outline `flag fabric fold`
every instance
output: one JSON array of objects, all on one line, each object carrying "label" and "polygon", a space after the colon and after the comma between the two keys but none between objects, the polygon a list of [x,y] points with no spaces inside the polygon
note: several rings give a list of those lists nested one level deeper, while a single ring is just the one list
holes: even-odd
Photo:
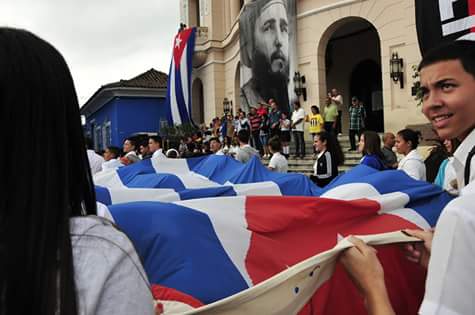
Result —
[{"label": "flag fabric fold", "polygon": [[[340,251],[338,241],[350,235],[381,235],[372,241],[383,242],[387,234],[406,228],[428,228],[434,226],[441,211],[452,198],[437,187],[426,182],[413,180],[401,171],[387,171],[379,172],[365,166],[359,166],[339,177],[323,190],[316,187],[303,175],[295,174],[281,175],[269,172],[256,160],[243,165],[225,157],[211,156],[187,160],[147,161],[96,176],[96,182],[105,188],[95,189],[110,197],[109,209],[115,221],[132,240],[141,258],[150,281],[182,292],[210,305],[197,309],[195,314],[297,314],[300,309],[300,314],[365,314],[364,303],[342,269],[335,262]],[[424,271],[404,258],[397,246],[386,245],[377,250],[384,267],[390,296],[398,314],[415,314],[423,295]],[[240,194],[238,185],[260,185],[267,182],[279,192],[266,196],[254,187]],[[175,194],[176,200],[154,201],[160,199],[151,195],[155,191],[160,197]],[[122,196],[122,202],[112,202],[114,189]],[[142,190],[150,194],[151,198],[139,200]],[[163,174],[174,175],[173,179],[163,180]],[[127,191],[131,191],[128,204],[125,196]],[[301,270],[301,263],[312,261]],[[140,188],[132,188],[141,179]],[[405,240],[402,235],[395,240]],[[153,184],[144,185],[149,179]],[[268,312],[270,305],[274,311]]]}]

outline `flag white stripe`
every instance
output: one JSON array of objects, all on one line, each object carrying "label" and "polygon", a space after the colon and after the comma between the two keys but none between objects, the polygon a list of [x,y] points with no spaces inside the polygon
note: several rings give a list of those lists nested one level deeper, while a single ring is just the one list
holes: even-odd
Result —
[{"label": "flag white stripe", "polygon": [[[250,243],[252,233],[247,228],[246,211],[245,207],[246,203],[246,197],[240,196],[238,197],[229,197],[211,198],[197,199],[175,202],[177,204],[182,205],[207,214],[220,241],[229,257],[241,274],[248,285],[252,287],[252,281],[247,271],[245,262]],[[233,220],[228,219],[233,217]]]},{"label": "flag white stripe", "polygon": [[185,104],[185,108],[188,115],[189,104],[189,100],[188,79],[188,64],[187,66],[188,58],[187,50],[188,48],[188,44],[186,44],[180,63],[181,78],[182,86],[182,90]]},{"label": "flag white stripe", "polygon": [[170,94],[170,104],[173,123],[176,125],[180,125],[181,123],[181,118],[179,113],[177,100],[176,97],[175,85],[176,75],[175,63],[173,61],[172,65],[170,81],[170,88],[169,86]]},{"label": "flag white stripe", "polygon": [[445,36],[460,32],[461,31],[467,30],[473,27],[475,27],[475,15],[473,15],[465,18],[461,19],[445,24],[442,26],[443,30],[443,35]]}]

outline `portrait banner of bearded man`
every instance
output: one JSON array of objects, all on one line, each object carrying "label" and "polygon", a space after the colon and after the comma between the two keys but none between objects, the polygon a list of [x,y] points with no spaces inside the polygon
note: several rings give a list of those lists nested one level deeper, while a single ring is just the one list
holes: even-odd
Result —
[{"label": "portrait banner of bearded man", "polygon": [[293,85],[293,81],[290,75],[294,73],[296,62],[296,38],[295,34],[296,28],[295,16],[296,8],[295,0],[256,0],[246,4],[240,18],[241,88],[241,108],[247,112],[250,107],[255,107],[261,102],[266,102],[270,99],[274,99],[281,111],[289,112],[289,104],[295,97]]}]

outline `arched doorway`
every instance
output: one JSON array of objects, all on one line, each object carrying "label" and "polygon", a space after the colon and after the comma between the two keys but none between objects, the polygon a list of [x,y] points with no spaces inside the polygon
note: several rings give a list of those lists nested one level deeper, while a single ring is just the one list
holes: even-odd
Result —
[{"label": "arched doorway", "polygon": [[351,95],[356,96],[363,102],[367,113],[366,125],[366,129],[382,132],[384,131],[384,118],[383,114],[382,91],[381,66],[373,60],[368,59],[361,62],[355,67],[351,75],[350,86]]},{"label": "arched doorway", "polygon": [[196,78],[193,82],[192,87],[192,96],[191,117],[192,119],[195,124],[199,124],[204,123],[204,104],[203,85],[200,79]]},{"label": "arched doorway", "polygon": [[384,119],[382,93],[381,52],[379,36],[375,27],[365,19],[357,17],[349,17],[340,20],[331,25],[324,34],[319,45],[319,69],[320,87],[319,92],[323,100],[331,89],[336,88],[343,97],[344,103],[342,117],[342,132],[347,134],[349,125],[348,107],[351,102],[351,97],[356,96],[363,100],[367,113],[367,129],[378,131],[384,131]]}]

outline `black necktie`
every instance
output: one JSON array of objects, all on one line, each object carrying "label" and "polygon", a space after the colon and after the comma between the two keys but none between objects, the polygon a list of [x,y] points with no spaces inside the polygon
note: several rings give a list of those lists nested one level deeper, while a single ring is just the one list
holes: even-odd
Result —
[{"label": "black necktie", "polygon": [[475,155],[475,146],[474,146],[467,156],[465,165],[464,174],[465,186],[467,186],[468,185],[470,180],[471,164],[472,157]]}]

